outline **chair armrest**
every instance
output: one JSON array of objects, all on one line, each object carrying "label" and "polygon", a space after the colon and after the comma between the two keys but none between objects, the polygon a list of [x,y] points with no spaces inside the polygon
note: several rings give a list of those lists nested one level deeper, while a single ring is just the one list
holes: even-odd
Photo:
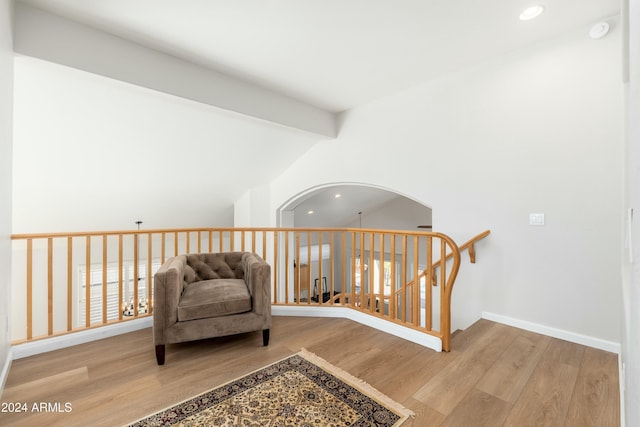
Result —
[{"label": "chair armrest", "polygon": [[252,298],[253,305],[252,310],[260,315],[271,315],[271,268],[269,264],[262,259],[259,255],[250,253],[245,253],[242,259],[245,280]]},{"label": "chair armrest", "polygon": [[168,259],[159,269],[154,276],[153,320],[154,336],[155,345],[164,343],[164,330],[177,322],[177,309],[180,297],[182,293],[184,284],[184,270],[186,263],[186,257],[183,255]]}]

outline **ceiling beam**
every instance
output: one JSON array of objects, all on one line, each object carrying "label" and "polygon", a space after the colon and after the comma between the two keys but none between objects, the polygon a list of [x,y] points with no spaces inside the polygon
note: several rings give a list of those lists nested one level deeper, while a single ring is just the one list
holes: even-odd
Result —
[{"label": "ceiling beam", "polygon": [[55,15],[20,2],[16,2],[14,40],[14,52],[30,56],[163,92],[277,124],[330,138],[336,137],[336,119],[335,114],[267,89],[143,46],[60,16]]}]

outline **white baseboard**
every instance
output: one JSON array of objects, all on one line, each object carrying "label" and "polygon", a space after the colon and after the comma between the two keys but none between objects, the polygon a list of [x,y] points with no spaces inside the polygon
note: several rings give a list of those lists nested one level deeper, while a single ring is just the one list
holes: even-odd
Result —
[{"label": "white baseboard", "polygon": [[[442,351],[442,343],[440,339],[394,323],[382,320],[348,308],[334,307],[298,307],[272,306],[272,314],[278,316],[328,317],[347,318],[374,328],[394,335],[437,351]],[[13,355],[10,360],[15,360],[26,357],[76,345],[98,340],[153,326],[152,325],[152,317],[146,317],[111,325],[46,339],[16,345],[11,348]]]},{"label": "white baseboard", "polygon": [[14,360],[55,350],[106,338],[150,327],[152,326],[152,317],[145,317],[115,324],[82,331],[26,343],[16,345],[12,347]]},{"label": "white baseboard", "polygon": [[564,330],[546,326],[510,317],[488,312],[482,312],[482,318],[526,330],[544,335],[583,345],[618,354],[621,354],[621,344],[614,342],[601,339]]},{"label": "white baseboard", "polygon": [[362,313],[356,310],[345,307],[309,307],[287,306],[272,306],[272,315],[277,316],[323,317],[340,318],[346,318],[354,321],[415,343],[434,350],[440,352],[442,351],[442,343],[441,339],[379,318]]},{"label": "white baseboard", "polygon": [[6,383],[6,379],[7,379],[13,358],[13,349],[11,348],[10,347],[4,364],[0,373],[0,399],[2,396],[2,394],[4,390],[4,387]]},{"label": "white baseboard", "polygon": [[[273,316],[289,316],[346,318],[418,344],[436,351],[442,351],[442,342],[439,338],[372,316],[360,312],[346,307],[308,307],[286,306],[272,306],[272,312]],[[10,350],[8,359],[3,368],[0,379],[2,385],[10,367],[10,361],[46,352],[110,337],[150,327],[152,326],[152,317],[146,317],[116,324],[26,343],[13,346]],[[489,312],[482,312],[482,318],[489,320],[591,347],[619,354],[621,350],[621,344],[538,324]]]}]

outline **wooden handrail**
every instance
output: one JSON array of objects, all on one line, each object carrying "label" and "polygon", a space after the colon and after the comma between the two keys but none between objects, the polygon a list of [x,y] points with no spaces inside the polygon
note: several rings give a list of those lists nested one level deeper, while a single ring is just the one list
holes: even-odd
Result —
[{"label": "wooden handrail", "polygon": [[[468,250],[471,264],[476,262],[475,242],[476,243],[486,237],[490,234],[490,230],[485,230],[487,231],[482,232],[458,247],[461,254],[464,250]],[[418,281],[424,277],[428,274],[428,270],[424,269],[418,276]],[[433,286],[437,286],[437,275],[432,275],[431,281]],[[453,257],[453,253],[446,254],[445,260],[449,260]],[[412,286],[415,282],[413,279],[411,282],[407,283],[407,287]],[[436,268],[440,265],[440,260],[434,263],[434,267]]]},{"label": "wooden handrail", "polygon": [[[476,262],[475,244],[486,237],[490,234],[490,230],[485,230],[485,231],[477,235],[468,241],[458,247],[461,252],[468,250],[471,264]],[[453,254],[448,254],[447,259],[453,256]]]},{"label": "wooden handrail", "polygon": [[[487,230],[459,247],[449,236],[438,232],[351,228],[276,228],[223,227],[218,228],[195,228],[13,234],[15,271],[14,294],[24,299],[25,311],[13,310],[18,318],[13,324],[25,331],[13,339],[15,343],[74,332],[152,315],[152,278],[155,268],[172,256],[184,253],[234,251],[256,251],[272,265],[272,305],[339,306],[357,310],[441,338],[445,352],[449,350],[451,291],[460,265],[460,250],[467,249],[475,262],[474,243],[488,235]],[[439,276],[445,285],[440,296],[440,317],[434,319],[430,292],[424,296],[405,279],[408,274],[416,276],[419,262],[425,262],[434,270],[440,268]],[[309,267],[302,275],[299,268],[301,256],[311,261],[311,246],[324,244],[329,246],[328,253],[319,248],[319,259],[328,259],[329,265],[317,264],[313,273]],[[328,276],[327,289],[332,297],[325,303],[321,297],[317,302],[311,300],[313,279]],[[135,300],[132,308],[124,314],[123,308],[117,307],[118,314],[114,317],[107,304],[107,297],[115,298],[121,305],[130,295]],[[383,294],[385,253],[391,260],[390,277],[394,298]],[[380,276],[374,275],[373,268],[365,271],[365,265],[373,266],[374,262],[380,264]],[[75,288],[81,278],[86,285],[80,294]],[[147,310],[139,310],[138,301],[148,303]],[[131,277],[125,277],[125,270],[133,272]],[[74,297],[84,299],[82,306]],[[111,271],[112,278],[107,279],[107,270]],[[419,274],[429,275],[428,269]],[[144,294],[141,283],[144,279]]]},{"label": "wooden handrail", "polygon": [[132,235],[139,234],[143,235],[148,234],[156,234],[208,232],[250,232],[255,231],[282,232],[286,231],[293,232],[346,232],[406,235],[437,236],[448,236],[439,232],[417,231],[409,231],[390,229],[354,228],[331,228],[313,227],[309,228],[291,227],[261,227],[257,228],[247,227],[194,227],[190,228],[164,229],[121,230],[88,231],[36,233],[18,233],[10,235],[12,240],[18,240],[52,238],[71,237]]}]

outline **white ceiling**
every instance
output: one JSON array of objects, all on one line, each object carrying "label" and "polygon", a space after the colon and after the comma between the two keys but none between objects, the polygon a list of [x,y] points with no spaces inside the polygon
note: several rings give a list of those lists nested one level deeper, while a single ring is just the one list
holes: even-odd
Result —
[{"label": "white ceiling", "polygon": [[[439,76],[557,35],[570,29],[582,29],[586,38],[590,25],[619,14],[619,0],[540,0],[546,9],[544,14],[532,21],[520,21],[518,17],[530,0],[363,0],[18,0],[142,45],[274,91],[331,112],[340,112],[411,87]],[[312,194],[295,207],[296,226],[343,226],[356,223],[359,211],[367,212],[392,200],[396,195],[379,190],[356,186],[342,189],[334,188]],[[282,134],[284,128],[272,132],[260,130],[251,138],[240,132],[226,131],[224,141],[235,139],[273,151],[275,146],[264,143],[275,138],[281,142],[296,138],[300,143],[286,157],[279,154],[280,165],[270,161],[270,174],[277,175],[302,152],[316,141],[308,136]],[[250,182],[228,184],[226,207],[260,180],[274,178],[257,171]],[[245,151],[244,144],[227,144],[225,148],[239,156]],[[211,182],[218,182],[225,177],[219,172]],[[339,190],[343,196],[339,201],[332,196]],[[317,211],[313,216],[305,213],[310,209]]]},{"label": "white ceiling", "polygon": [[618,14],[620,0],[541,0],[547,11],[534,21],[519,21],[519,12],[533,1],[526,0],[375,0],[20,0],[35,6],[186,60],[241,78],[332,112],[339,112],[410,87],[445,73],[556,35],[570,28],[585,26],[585,34],[591,24]]},{"label": "white ceiling", "polygon": [[340,184],[318,189],[294,201],[283,209],[294,212],[294,227],[346,227],[384,229],[417,230],[417,226],[432,225],[432,212],[431,208],[404,196],[381,188],[358,184]]},{"label": "white ceiling", "polygon": [[395,193],[377,188],[359,185],[337,185],[318,190],[301,199],[297,200],[293,206],[288,206],[287,210],[294,211],[294,222],[296,227],[342,227],[358,225],[360,211],[364,216],[385,204],[390,202],[402,196]]}]

